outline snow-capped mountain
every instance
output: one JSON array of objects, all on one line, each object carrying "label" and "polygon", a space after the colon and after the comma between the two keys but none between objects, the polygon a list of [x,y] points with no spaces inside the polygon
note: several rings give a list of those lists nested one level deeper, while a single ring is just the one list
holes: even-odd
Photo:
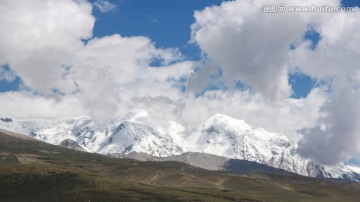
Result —
[{"label": "snow-capped mountain", "polygon": [[85,149],[86,151],[104,154],[118,153],[141,152],[150,154],[156,156],[167,156],[179,154],[183,152],[181,147],[175,142],[182,138],[181,135],[186,133],[184,127],[177,123],[172,121],[158,121],[159,125],[154,125],[154,120],[149,119],[148,113],[142,110],[130,111],[123,119],[115,123],[110,123],[103,125],[99,125],[94,122],[92,118],[86,116],[69,119],[58,119],[42,120],[38,119],[26,120],[14,120],[0,121],[0,128],[28,135],[45,142],[57,145],[66,140],[72,140]]},{"label": "snow-capped mountain", "polygon": [[278,133],[272,133],[260,128],[254,128],[242,120],[235,119],[226,115],[216,114],[201,124],[199,128],[191,135],[187,137],[186,142],[193,143],[185,150],[193,152],[201,152],[226,157],[233,159],[243,159],[263,164],[295,173],[306,176],[328,178],[340,178],[360,181],[360,176],[354,168],[344,164],[340,166],[324,166],[318,165],[308,159],[302,158],[296,151],[294,145],[291,145],[287,137]]},{"label": "snow-capped mountain", "polygon": [[261,128],[253,128],[242,120],[238,120],[221,114],[216,114],[201,124],[199,128],[190,136],[189,135],[185,141],[194,143],[189,146],[188,150],[195,152],[202,152],[237,159],[243,159],[260,163],[264,163],[269,161],[271,157],[275,157],[282,154],[282,153],[290,148],[289,140],[282,134],[272,133],[268,132]]},{"label": "snow-capped mountain", "polygon": [[261,128],[254,128],[243,121],[225,115],[217,114],[204,121],[194,132],[187,132],[185,126],[173,121],[157,119],[152,117],[145,110],[134,110],[126,114],[122,119],[114,120],[110,123],[100,125],[96,124],[92,118],[86,116],[68,119],[52,119],[46,120],[38,119],[16,120],[5,118],[0,118],[0,128],[28,135],[40,140],[57,145],[70,141],[72,146],[79,145],[86,151],[104,154],[114,154],[125,155],[133,152],[149,154],[156,157],[167,157],[182,154],[186,152],[193,152],[217,155],[231,159],[240,159],[247,160],[307,176],[330,178],[342,178],[360,181],[359,168],[345,165],[337,166],[321,166],[301,157],[296,152],[295,148],[284,135],[267,131]]}]

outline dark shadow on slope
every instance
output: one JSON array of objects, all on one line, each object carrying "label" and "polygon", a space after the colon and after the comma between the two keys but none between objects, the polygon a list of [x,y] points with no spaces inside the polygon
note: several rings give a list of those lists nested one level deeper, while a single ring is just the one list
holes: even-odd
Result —
[{"label": "dark shadow on slope", "polygon": [[293,173],[280,169],[275,168],[268,166],[267,165],[249,161],[245,160],[233,159],[229,159],[223,166],[224,170],[228,171],[241,173],[256,172],[266,172],[270,173],[289,174],[294,175]]}]

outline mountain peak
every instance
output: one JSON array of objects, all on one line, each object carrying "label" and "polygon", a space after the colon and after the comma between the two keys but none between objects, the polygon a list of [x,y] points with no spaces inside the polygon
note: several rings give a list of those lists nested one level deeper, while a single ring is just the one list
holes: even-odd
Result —
[{"label": "mountain peak", "polygon": [[252,130],[252,127],[244,121],[239,119],[236,119],[226,115],[220,114],[217,113],[206,120],[200,125],[204,128],[214,127],[217,128],[235,128],[239,130]]},{"label": "mountain peak", "polygon": [[58,145],[64,148],[65,148],[81,151],[86,151],[86,150],[74,141],[70,139],[66,139],[64,140],[59,144]]}]

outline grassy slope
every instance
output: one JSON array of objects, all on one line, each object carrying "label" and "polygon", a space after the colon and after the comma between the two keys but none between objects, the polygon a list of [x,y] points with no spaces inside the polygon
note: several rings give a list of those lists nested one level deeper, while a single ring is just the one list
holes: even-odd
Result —
[{"label": "grassy slope", "polygon": [[140,162],[128,159],[115,159],[99,155],[69,150],[34,140],[25,139],[18,135],[8,135],[8,132],[0,131],[0,201],[357,201],[360,197],[360,185],[356,183],[337,183],[299,176],[261,173],[238,174],[208,171],[195,168],[186,164],[175,162]]}]

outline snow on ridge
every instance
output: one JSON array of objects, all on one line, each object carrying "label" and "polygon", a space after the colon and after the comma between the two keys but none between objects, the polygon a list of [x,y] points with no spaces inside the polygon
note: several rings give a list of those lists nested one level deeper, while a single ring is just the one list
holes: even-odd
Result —
[{"label": "snow on ridge", "polygon": [[356,173],[360,175],[360,167],[356,166],[347,165],[347,168],[349,168],[349,170]]}]

